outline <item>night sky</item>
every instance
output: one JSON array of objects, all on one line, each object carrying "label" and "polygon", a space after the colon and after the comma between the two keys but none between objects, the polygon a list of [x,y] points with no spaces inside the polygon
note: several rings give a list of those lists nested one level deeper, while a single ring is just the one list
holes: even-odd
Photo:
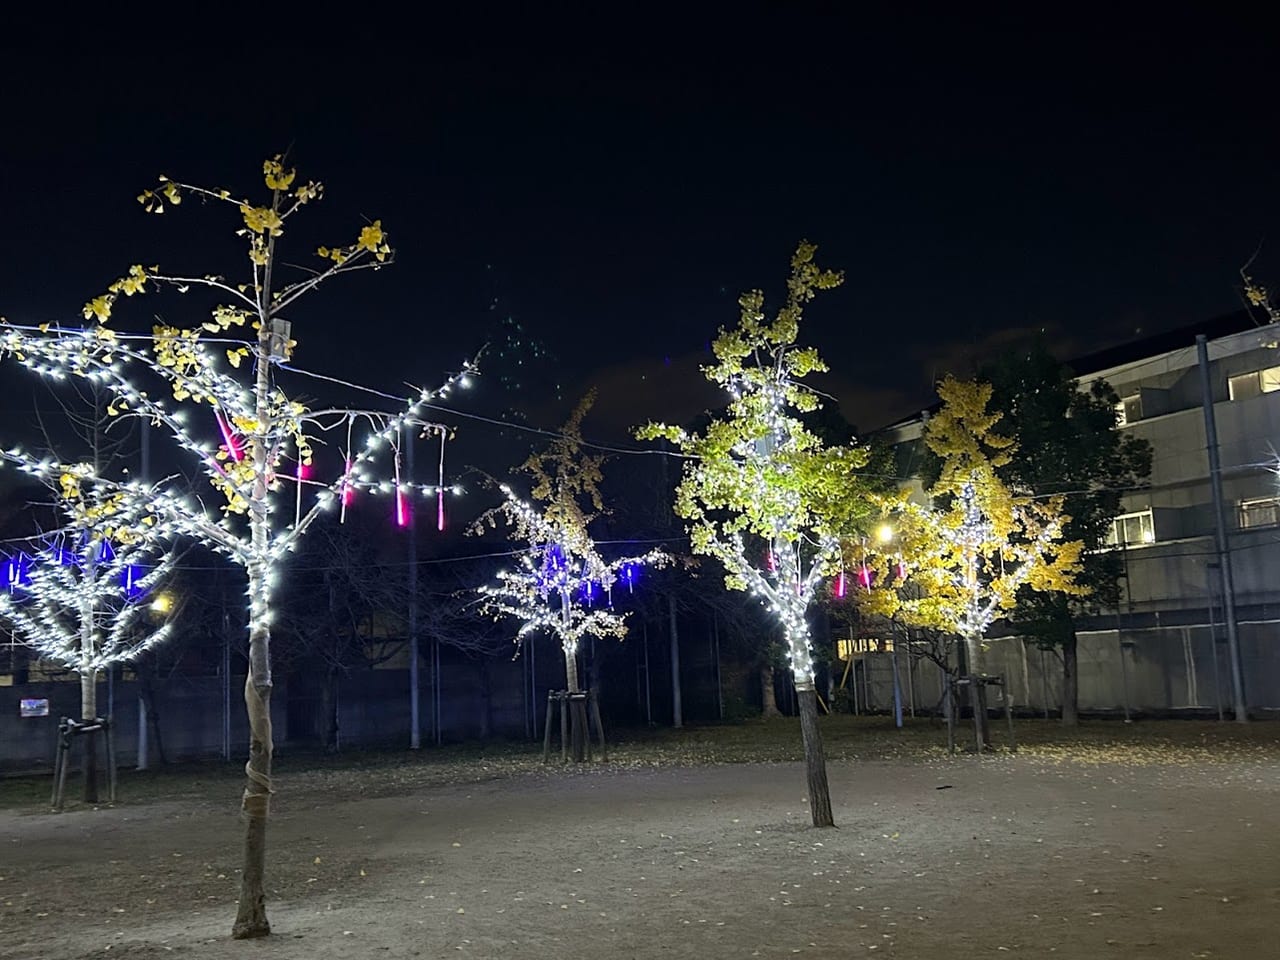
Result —
[{"label": "night sky", "polygon": [[[750,286],[778,292],[797,239],[816,241],[822,264],[846,271],[845,287],[814,302],[803,336],[820,347],[835,372],[828,382],[848,419],[867,431],[929,404],[933,380],[996,347],[1042,329],[1065,357],[1239,309],[1238,269],[1278,224],[1275,48],[1259,23],[1166,7],[1150,22],[1070,5],[1004,18],[862,10],[839,4],[744,5],[720,15],[615,4],[572,15],[560,7],[511,16],[498,6],[443,17],[428,6],[401,20],[376,7],[324,29],[283,8],[225,28],[167,21],[7,31],[1,74],[5,122],[0,160],[0,314],[15,322],[78,321],[80,305],[136,261],[193,270],[232,269],[238,261],[227,212],[184,206],[172,216],[147,217],[133,198],[159,174],[247,193],[261,185],[261,160],[285,149],[302,176],[324,180],[328,195],[289,232],[299,259],[320,243],[347,242],[364,217],[381,219],[398,251],[393,268],[336,284],[293,315],[301,365],[393,390],[404,380],[426,384],[474,350],[498,318],[512,316],[559,361],[522,371],[524,413],[538,425],[554,426],[566,404],[591,383],[602,390],[594,431],[604,438],[647,416],[683,419],[715,401],[695,372],[717,327],[737,319],[736,295]],[[121,325],[147,326],[154,311],[182,320],[178,300],[131,303]],[[1259,277],[1280,285],[1280,238],[1258,260]]]}]

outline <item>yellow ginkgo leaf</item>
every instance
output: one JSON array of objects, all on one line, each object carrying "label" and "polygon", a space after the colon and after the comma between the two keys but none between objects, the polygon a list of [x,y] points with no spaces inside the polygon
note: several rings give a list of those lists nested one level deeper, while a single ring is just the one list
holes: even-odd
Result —
[{"label": "yellow ginkgo leaf", "polygon": [[362,229],[357,243],[357,247],[376,254],[383,243],[384,235],[380,220],[376,220],[371,224],[366,226]]}]

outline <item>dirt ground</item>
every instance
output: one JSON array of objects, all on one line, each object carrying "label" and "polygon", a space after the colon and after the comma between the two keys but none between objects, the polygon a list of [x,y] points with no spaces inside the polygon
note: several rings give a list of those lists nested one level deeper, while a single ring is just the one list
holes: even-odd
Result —
[{"label": "dirt ground", "polygon": [[0,958],[273,958],[458,957],[585,958],[856,957],[1269,958],[1280,956],[1280,765],[1269,760],[1178,764],[1109,762],[1024,754],[831,761],[829,771],[838,829],[809,828],[802,767],[790,762],[520,770],[480,782],[397,789],[394,781],[366,797],[324,789],[324,778],[282,777],[269,836],[269,913],[275,933],[266,941],[230,942],[242,834],[228,778],[215,779],[204,797],[53,814],[0,810]]}]

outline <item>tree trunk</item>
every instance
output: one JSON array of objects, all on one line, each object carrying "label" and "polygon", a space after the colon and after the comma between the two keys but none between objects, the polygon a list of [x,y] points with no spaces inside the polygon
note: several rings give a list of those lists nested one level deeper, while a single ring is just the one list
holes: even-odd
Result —
[{"label": "tree trunk", "polygon": [[[82,760],[82,770],[84,782],[83,800],[87,803],[97,803],[99,799],[98,792],[97,749],[98,733],[88,733],[82,735],[84,746]],[[96,671],[92,669],[82,670],[80,677],[82,705],[81,710],[81,720],[85,723],[93,723],[96,719]]]},{"label": "tree trunk", "polygon": [[825,758],[818,719],[816,690],[811,682],[795,685],[799,708],[812,822],[815,827],[827,827],[834,826],[829,788],[825,765]]},{"label": "tree trunk", "polygon": [[485,742],[492,736],[491,712],[492,696],[489,658],[482,656],[478,664],[480,695],[480,739]]},{"label": "tree trunk", "polygon": [[326,752],[337,752],[338,748],[337,676],[337,668],[331,665],[327,671],[321,697],[321,744]]},{"label": "tree trunk", "polygon": [[[253,466],[253,481],[248,508],[251,542],[247,571],[249,602],[249,652],[245,691],[245,701],[250,730],[250,748],[242,806],[246,821],[243,868],[237,914],[232,933],[234,939],[258,938],[271,934],[265,910],[265,866],[266,830],[269,814],[273,737],[270,710],[272,683],[270,660],[270,565],[269,474],[271,467],[267,441],[275,426],[271,400],[272,276],[275,239],[269,236],[258,299],[258,325],[255,355],[255,410],[258,432],[250,434],[249,445]],[[281,190],[273,190],[272,211],[279,211]]]},{"label": "tree trunk", "polygon": [[760,678],[762,694],[762,719],[768,720],[780,718],[782,715],[777,706],[774,684],[774,669],[771,663],[765,663],[760,668]]},{"label": "tree trunk", "polygon": [[1067,726],[1078,726],[1078,638],[1073,624],[1064,635],[1062,641],[1063,679],[1062,710],[1062,723]]},{"label": "tree trunk", "polygon": [[569,714],[570,757],[576,763],[584,762],[586,757],[586,742],[587,730],[585,704],[585,699],[575,699],[574,695],[581,693],[578,675],[577,649],[576,644],[564,644],[564,650],[566,669],[566,689],[571,696],[562,704],[562,709],[567,710]]},{"label": "tree trunk", "polygon": [[[983,750],[991,746],[991,735],[985,684],[974,682],[969,685],[969,700],[973,713],[974,720],[978,730],[975,741],[980,740]],[[980,677],[985,675],[981,638],[965,637],[965,645],[968,673],[971,677]]]},{"label": "tree trunk", "polygon": [[160,717],[156,701],[155,684],[151,675],[155,670],[154,663],[149,670],[143,670],[138,677],[138,681],[140,688],[139,696],[140,704],[145,702],[145,718],[148,725],[151,738],[154,742],[157,757],[161,765],[167,765],[167,757],[164,746],[161,732]]},{"label": "tree trunk", "polygon": [[250,729],[250,755],[245,769],[246,783],[241,803],[246,823],[242,879],[237,915],[231,935],[236,939],[263,937],[271,932],[265,909],[265,865],[266,835],[271,789],[271,770],[273,749],[270,710],[272,682],[269,664],[269,628],[266,623],[265,572],[259,564],[250,564],[250,635],[249,668],[245,686],[245,700]]}]

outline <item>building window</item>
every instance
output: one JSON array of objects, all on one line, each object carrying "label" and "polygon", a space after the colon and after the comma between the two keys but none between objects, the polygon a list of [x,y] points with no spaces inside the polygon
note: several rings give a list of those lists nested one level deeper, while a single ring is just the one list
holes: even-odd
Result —
[{"label": "building window", "polygon": [[876,638],[858,637],[860,638],[837,639],[837,658],[841,660],[849,660],[856,656],[878,652],[892,652],[894,648],[894,641],[889,638]]},{"label": "building window", "polygon": [[1241,529],[1276,526],[1280,521],[1280,498],[1274,497],[1263,497],[1261,498],[1243,499],[1239,501],[1238,508],[1239,525]]},{"label": "building window", "polygon": [[1234,401],[1246,399],[1266,393],[1280,391],[1280,366],[1273,366],[1264,369],[1234,376],[1228,378],[1229,398]]},{"label": "building window", "polygon": [[1150,544],[1155,540],[1152,510],[1148,510],[1124,515],[1114,518],[1105,543],[1110,546]]},{"label": "building window", "polygon": [[1136,394],[1124,398],[1116,404],[1117,425],[1122,427],[1133,423],[1141,419],[1142,415],[1141,410],[1140,396]]}]

